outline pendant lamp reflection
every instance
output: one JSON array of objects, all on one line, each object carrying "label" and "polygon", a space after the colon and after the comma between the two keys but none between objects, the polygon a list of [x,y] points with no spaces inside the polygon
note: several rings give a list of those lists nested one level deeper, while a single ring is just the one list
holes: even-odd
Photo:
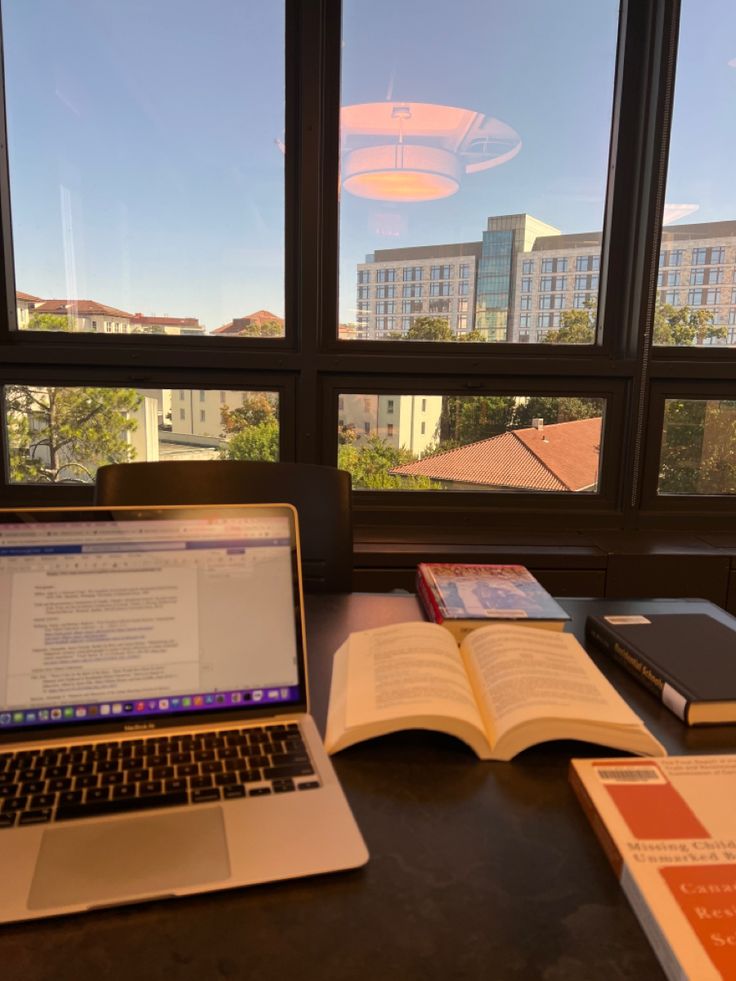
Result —
[{"label": "pendant lamp reflection", "polygon": [[464,176],[505,163],[520,151],[522,144],[519,134],[506,123],[472,110],[424,103],[402,103],[384,102],[346,106],[341,109],[341,182],[345,190],[358,197],[395,202],[421,202],[447,197],[457,192]]}]

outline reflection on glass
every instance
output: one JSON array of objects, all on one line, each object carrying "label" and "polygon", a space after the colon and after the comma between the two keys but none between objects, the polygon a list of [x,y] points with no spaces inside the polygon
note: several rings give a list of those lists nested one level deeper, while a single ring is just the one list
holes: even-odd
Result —
[{"label": "reflection on glass", "polygon": [[498,0],[480,5],[472,0],[459,0],[448,19],[446,6],[402,2],[345,0],[343,23],[340,234],[340,339],[593,344],[619,5],[613,0],[591,4],[576,0]]},{"label": "reflection on glass", "polygon": [[736,400],[694,399],[666,399],[659,471],[658,493],[662,495],[713,495],[736,494]]},{"label": "reflection on glass", "polygon": [[[653,336],[654,345],[736,347],[736,220],[736,190],[733,179],[733,162],[736,143],[734,128],[722,122],[733,119],[736,111],[736,7],[731,0],[711,0],[704,6],[694,0],[682,0],[677,71],[667,186],[668,203],[664,212]],[[705,10],[710,24],[718,24],[717,32],[707,28],[703,15]],[[693,215],[696,221],[681,221]]]},{"label": "reflection on glass", "polygon": [[1,0],[18,329],[154,336],[282,336],[284,332],[284,154],[277,143],[284,131],[284,3],[252,0],[220,0],[212,6],[197,0],[158,0],[154,3],[123,3],[115,0]]},{"label": "reflection on glass", "polygon": [[210,390],[182,390],[84,387],[50,387],[14,385],[4,387],[4,407],[11,483],[92,483],[98,466],[115,462],[217,459],[278,460],[279,408],[277,393]]},{"label": "reflection on glass", "polygon": [[595,493],[598,488],[605,399],[541,396],[476,396],[343,393],[338,400],[338,466],[351,472],[354,489],[456,490],[494,492],[534,492]]}]

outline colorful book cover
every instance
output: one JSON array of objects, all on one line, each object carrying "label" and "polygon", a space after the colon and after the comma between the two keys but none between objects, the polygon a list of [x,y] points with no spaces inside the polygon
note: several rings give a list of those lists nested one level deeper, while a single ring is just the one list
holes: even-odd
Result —
[{"label": "colorful book cover", "polygon": [[572,760],[570,781],[669,979],[736,979],[736,756],[698,756],[648,760],[608,759]]}]

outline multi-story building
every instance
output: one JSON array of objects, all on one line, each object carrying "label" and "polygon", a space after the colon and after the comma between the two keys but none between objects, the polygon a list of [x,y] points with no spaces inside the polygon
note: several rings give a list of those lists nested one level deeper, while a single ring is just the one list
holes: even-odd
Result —
[{"label": "multi-story building", "polygon": [[143,333],[177,335],[202,335],[206,333],[205,328],[196,318],[179,318],[148,316],[138,313],[132,314],[92,300],[45,299],[22,293],[16,292],[17,329],[29,329],[31,318],[36,315],[58,316],[66,318],[69,330],[99,333]]},{"label": "multi-story building", "polygon": [[378,436],[393,447],[409,450],[415,455],[419,455],[438,443],[439,437],[439,426],[443,400],[441,396],[395,395],[366,395],[344,394],[339,397],[338,422],[340,428],[353,429],[355,436],[355,442],[357,446],[374,436]]},{"label": "multi-story building", "polygon": [[[491,341],[538,343],[563,324],[563,312],[595,307],[598,301],[601,232],[586,232],[567,235],[527,214],[490,217],[481,242],[377,251],[358,267],[357,302],[358,338],[374,338],[405,335],[413,318],[420,315],[445,317],[458,337],[475,328]],[[714,325],[727,327],[727,338],[714,338],[708,343],[736,345],[736,220],[666,226],[662,232],[658,282],[658,302],[676,307],[687,306],[712,311]]]},{"label": "multi-story building", "polygon": [[178,318],[154,316],[146,316],[141,313],[136,313],[130,318],[131,330],[137,332],[181,336],[203,336],[206,332],[204,326],[199,324],[198,318]]},{"label": "multi-story building", "polygon": [[405,335],[418,317],[444,318],[455,335],[462,336],[473,328],[477,270],[481,252],[481,243],[461,244],[382,250],[367,256],[367,261],[358,265],[356,332],[357,339],[380,339]]},{"label": "multi-story building", "polygon": [[16,292],[16,312],[18,329],[27,329],[30,319],[37,304],[44,302],[41,298],[21,292]]}]

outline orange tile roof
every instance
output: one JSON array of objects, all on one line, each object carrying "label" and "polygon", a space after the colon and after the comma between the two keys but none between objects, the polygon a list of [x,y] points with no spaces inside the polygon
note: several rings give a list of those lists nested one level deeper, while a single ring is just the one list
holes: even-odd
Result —
[{"label": "orange tile roof", "polygon": [[540,430],[533,428],[511,431],[408,464],[393,468],[390,472],[397,475],[423,476],[438,480],[513,489],[528,489],[542,491],[578,491],[595,487],[597,482],[600,442],[601,417],[549,425]]},{"label": "orange tile roof", "polygon": [[16,291],[16,299],[24,301],[31,301],[36,302],[42,299],[36,296],[31,295],[20,291]]},{"label": "orange tile roof", "polygon": [[35,308],[34,313],[44,313],[65,315],[70,314],[86,315],[101,314],[126,319],[132,319],[132,314],[91,300],[50,299],[43,302]]},{"label": "orange tile roof", "polygon": [[230,322],[212,331],[213,334],[240,334],[246,327],[254,324],[259,325],[265,323],[274,322],[284,326],[284,319],[266,310],[259,310],[240,318],[235,318]]},{"label": "orange tile roof", "polygon": [[137,313],[131,317],[131,322],[137,324],[150,324],[176,326],[199,326],[199,322],[197,318],[176,318],[168,317],[146,316],[140,313]]}]

